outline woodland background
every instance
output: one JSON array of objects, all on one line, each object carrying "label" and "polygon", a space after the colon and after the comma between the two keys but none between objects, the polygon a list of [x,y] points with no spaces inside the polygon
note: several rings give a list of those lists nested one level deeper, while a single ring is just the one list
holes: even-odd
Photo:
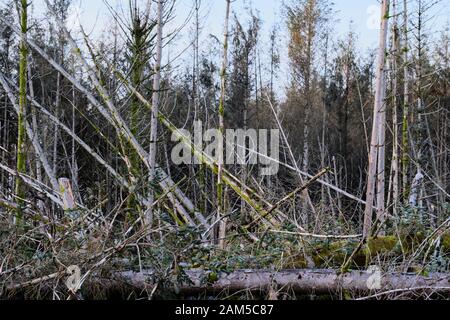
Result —
[{"label": "woodland background", "polygon": [[[406,0],[381,1],[380,46],[362,54],[354,29],[341,39],[333,33],[334,7],[329,0],[290,0],[279,3],[283,19],[266,34],[260,33],[263,22],[252,9],[238,15],[233,11],[234,2],[226,1],[227,12],[211,12],[224,22],[225,35],[199,42],[199,34],[209,27],[202,24],[202,0],[192,0],[192,9],[185,23],[169,33],[165,27],[177,14],[177,0],[125,1],[119,10],[105,2],[110,12],[109,32],[92,39],[86,31],[68,32],[67,20],[73,4],[71,0],[48,0],[43,8],[48,20],[36,20],[31,9],[34,1],[0,1],[0,296],[47,299],[123,297],[137,298],[205,296],[274,299],[315,298],[318,294],[336,298],[448,298],[450,237],[449,230],[449,107],[450,101],[449,26],[430,25],[433,10],[448,1]],[[206,128],[281,129],[280,173],[269,177],[260,177],[258,165],[227,166],[204,157],[178,133],[176,127],[191,130],[198,119]],[[170,159],[173,133],[190,146],[204,164],[192,166],[174,166]],[[191,42],[187,50],[193,59],[181,67],[170,51],[180,33],[188,33]],[[380,288],[372,292],[365,287],[367,277],[357,272],[377,264],[385,277]],[[290,74],[280,73],[280,61],[286,50]],[[65,280],[82,278],[68,289]],[[288,87],[280,88],[280,79],[288,78]],[[338,282],[348,276],[351,284]],[[254,272],[241,274],[244,268]]]}]

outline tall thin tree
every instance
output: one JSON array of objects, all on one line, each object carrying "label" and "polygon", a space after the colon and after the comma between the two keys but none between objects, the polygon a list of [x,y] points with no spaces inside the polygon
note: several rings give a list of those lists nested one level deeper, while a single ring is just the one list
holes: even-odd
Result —
[{"label": "tall thin tree", "polygon": [[[381,14],[381,24],[378,54],[378,64],[376,72],[376,83],[374,105],[373,124],[371,142],[369,157],[369,163],[367,185],[366,205],[364,214],[363,235],[366,237],[370,236],[372,225],[373,208],[375,196],[375,192],[377,192],[377,201],[376,205],[378,218],[382,221],[384,217],[384,159],[385,155],[384,150],[379,146],[384,145],[385,127],[386,116],[384,103],[385,91],[385,73],[386,53],[390,0],[383,0]],[[379,203],[378,201],[383,201],[383,203]]]},{"label": "tall thin tree", "polygon": [[[225,216],[225,206],[223,184],[223,178],[222,176],[224,163],[223,162],[223,154],[224,150],[223,139],[220,139],[218,150],[219,154],[218,165],[217,195],[217,213],[218,219],[221,219],[219,225],[219,247],[224,250],[225,246],[225,240],[227,222]],[[223,55],[223,62],[221,72],[221,87],[219,105],[219,130],[224,137],[224,121],[225,111],[224,107],[226,84],[227,72],[228,58],[229,18],[230,14],[231,0],[226,0],[226,10],[224,32]]]},{"label": "tall thin tree", "polygon": [[404,0],[403,17],[404,21],[403,30],[403,50],[404,54],[403,61],[404,84],[403,105],[402,132],[402,145],[401,149],[402,155],[402,185],[404,204],[408,204],[408,194],[409,166],[409,97],[409,54],[408,31],[408,1]]},{"label": "tall thin tree", "polygon": [[[161,69],[162,51],[163,16],[163,0],[158,0],[157,7],[157,26],[156,49],[156,59],[154,69],[154,71],[152,103],[151,126],[149,160],[149,179],[151,184],[155,184],[156,174],[156,156],[157,150],[158,128],[158,120],[160,96]],[[153,219],[153,205],[155,197],[154,190],[151,188],[149,192],[149,201],[147,211],[145,217],[147,226],[151,224]]]},{"label": "tall thin tree", "polygon": [[[27,59],[28,51],[26,42],[26,38],[28,29],[28,4],[27,0],[20,0],[20,15],[21,37],[19,53],[19,101],[18,124],[17,153],[17,173],[22,174],[26,172],[26,133],[25,128],[27,100]],[[25,196],[25,192],[24,187],[21,183],[21,179],[18,175],[15,182],[15,192],[18,199],[19,208],[16,217],[16,223],[19,224],[22,219],[22,207],[24,204],[23,200]]]},{"label": "tall thin tree", "polygon": [[393,17],[392,40],[391,68],[392,82],[392,115],[393,137],[392,168],[392,199],[394,216],[396,216],[399,199],[399,143],[398,108],[398,98],[397,100],[398,92],[398,73],[397,69],[398,65],[399,41],[399,36],[397,12],[397,0],[393,0]]}]

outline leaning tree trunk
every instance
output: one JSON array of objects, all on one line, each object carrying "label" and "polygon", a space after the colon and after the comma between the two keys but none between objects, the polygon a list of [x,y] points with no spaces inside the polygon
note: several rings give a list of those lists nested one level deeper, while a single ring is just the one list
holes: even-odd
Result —
[{"label": "leaning tree trunk", "polygon": [[[59,190],[57,180],[54,172],[41,145],[39,137],[38,132],[34,130],[27,120],[24,120],[23,123],[24,129],[34,149],[34,151],[38,159],[43,166],[45,172],[50,182],[53,191]],[[8,84],[5,77],[0,71],[0,85],[2,85],[8,96],[14,109],[19,116],[20,114],[20,104],[18,105],[14,94],[11,88]],[[17,171],[18,174],[16,179],[21,179],[19,175],[25,172]],[[42,183],[41,179],[37,179],[38,181]]]},{"label": "leaning tree trunk", "polygon": [[376,85],[375,98],[371,144],[369,156],[369,163],[367,189],[366,203],[364,219],[363,233],[365,237],[369,237],[372,226],[373,205],[375,197],[375,186],[377,183],[377,201],[383,201],[383,203],[376,203],[378,219],[382,222],[384,218],[384,157],[385,125],[386,115],[383,100],[385,96],[385,65],[386,59],[385,55],[389,14],[389,0],[383,0],[379,50],[378,53],[378,64],[376,76]]},{"label": "leaning tree trunk", "polygon": [[[99,94],[102,98],[107,109],[78,81],[64,70],[61,66],[52,59],[34,42],[30,39],[26,39],[27,43],[31,47],[67,79],[84,95],[100,113],[116,130],[118,135],[124,137],[134,148],[148,168],[148,154],[131,133],[129,128],[120,115],[113,102],[100,82],[95,73],[81,54],[81,51],[72,37],[61,21],[57,19],[56,22],[62,26],[68,40],[81,62],[88,72],[90,78],[94,84]],[[169,177],[163,177],[163,180],[159,184],[166,193],[174,193],[183,205],[191,212],[197,215],[192,203]],[[0,21],[7,24],[15,33],[20,34],[20,30],[17,29],[0,16]],[[157,174],[166,174],[163,170],[159,169]],[[186,212],[180,212],[183,216]],[[48,0],[44,0],[48,4]]]}]

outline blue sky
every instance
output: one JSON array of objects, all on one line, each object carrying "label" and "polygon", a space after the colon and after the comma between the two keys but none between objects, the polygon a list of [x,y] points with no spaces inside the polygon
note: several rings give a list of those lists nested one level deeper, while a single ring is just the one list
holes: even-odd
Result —
[{"label": "blue sky", "polygon": [[[350,21],[353,21],[356,30],[359,34],[363,46],[370,46],[375,45],[378,34],[377,30],[366,27],[368,20],[372,18],[374,13],[373,8],[380,5],[378,0],[334,0],[334,8],[336,13],[334,17],[340,21],[335,25],[335,29],[338,34],[344,34],[348,29]],[[259,12],[260,16],[263,20],[265,29],[270,29],[270,26],[277,22],[283,23],[280,10],[283,0],[234,0],[232,6],[233,10],[239,14],[245,14],[245,7],[251,7]],[[108,20],[108,11],[103,0],[73,0],[74,6],[78,10],[73,10],[74,14],[72,21],[77,21],[76,16],[79,17],[83,25],[102,28],[102,24]],[[210,33],[222,33],[223,18],[225,11],[225,0],[201,0],[202,7],[202,11],[207,17],[205,24]],[[433,13],[438,25],[443,25],[450,15],[450,0],[441,0],[441,4],[437,5]],[[187,13],[192,7],[194,0],[177,0],[176,11],[177,17],[176,21],[181,23],[184,19]],[[113,7],[122,7],[126,8],[128,0],[105,0]],[[43,4],[43,0],[31,0],[37,13],[42,12]],[[399,2],[404,2],[401,0],[396,0]],[[409,3],[415,2],[408,0]]]},{"label": "blue sky", "polygon": [[[335,18],[340,20],[334,27],[338,34],[345,34],[348,30],[350,21],[354,21],[355,28],[361,36],[362,45],[366,47],[375,45],[378,34],[377,30],[366,28],[367,21],[371,16],[367,10],[374,6],[378,6],[378,0],[335,0],[334,6],[336,13]],[[83,25],[88,29],[95,29],[95,33],[104,31],[106,22],[108,21],[108,11],[103,0],[74,0],[74,6],[77,10],[72,10],[73,14],[71,21],[74,22],[80,20]],[[232,9],[240,16],[247,14],[246,13],[245,7],[250,7],[258,12],[263,22],[263,31],[268,31],[274,23],[279,23],[285,26],[281,12],[282,0],[235,0],[232,5]],[[219,36],[223,33],[223,21],[225,10],[225,0],[201,0],[203,16],[207,19],[204,23],[204,28],[209,33]],[[176,18],[174,22],[180,24],[184,21],[187,14],[192,8],[194,0],[177,0],[176,11]],[[121,7],[126,8],[128,0],[107,0],[112,7]],[[35,12],[39,15],[42,11],[43,5],[43,0],[33,0]]]},{"label": "blue sky", "polygon": [[[379,15],[375,12],[379,4],[379,0],[334,0],[334,9],[336,13],[333,18],[339,21],[332,26],[336,36],[343,36],[349,30],[350,22],[353,21],[353,28],[359,37],[359,48],[375,47],[377,43],[378,29],[367,26]],[[87,30],[93,30],[94,35],[107,30],[107,25],[110,20],[108,10],[103,0],[73,0],[71,23],[81,22]],[[250,7],[258,12],[263,22],[263,38],[275,23],[280,23],[284,28],[284,21],[281,11],[283,0],[233,0],[232,8],[239,16],[246,15],[245,7]],[[220,38],[223,32],[223,22],[225,11],[225,0],[201,0],[202,16],[207,19],[203,22],[204,33],[213,34]],[[432,13],[433,17],[429,24],[437,28],[442,27],[449,21],[450,13],[450,0],[442,0]],[[194,0],[176,0],[176,16],[173,25],[181,25],[192,8]],[[106,0],[113,8],[127,8],[128,0]],[[43,0],[31,0],[36,14],[41,14],[44,7]],[[140,0],[144,3],[148,0]],[[396,0],[402,3],[404,0]],[[414,0],[408,0],[412,4]]]},{"label": "blue sky", "polygon": [[[333,19],[337,21],[331,26],[334,40],[344,37],[351,27],[358,37],[357,46],[362,55],[377,47],[379,10],[379,0],[334,0],[334,12]],[[126,10],[129,0],[73,0],[71,15],[68,23],[69,27],[74,27],[81,22],[85,30],[91,33],[92,38],[107,34],[112,22],[105,1],[118,10]],[[233,0],[232,9],[243,21],[247,21],[247,9],[251,8],[258,13],[263,22],[261,35],[264,51],[267,51],[267,45],[269,37],[269,32],[274,24],[278,24],[284,29],[285,24],[281,9],[283,0]],[[225,0],[201,0],[202,39],[207,39],[210,33],[222,40],[223,26],[225,11]],[[186,36],[179,36],[170,47],[170,57],[178,57],[175,64],[183,66],[185,61],[190,61],[192,50],[187,50],[191,39],[193,20],[179,33]],[[429,27],[429,34],[440,32],[449,23],[450,11],[450,0],[443,0],[428,14],[431,20],[427,22]],[[166,32],[173,31],[183,24],[193,7],[194,0],[176,0],[175,13],[175,18],[166,28]],[[44,10],[43,0],[32,0],[34,17],[47,18],[42,14]],[[281,74],[286,74],[283,70],[288,67],[286,47],[287,39],[281,38],[281,49],[282,66]],[[287,84],[287,77],[280,77],[280,86]],[[410,4],[410,11],[413,12],[415,0],[407,0]],[[282,28],[281,34],[287,35]],[[402,4],[403,0],[396,0]],[[149,0],[140,0],[144,3]]]}]

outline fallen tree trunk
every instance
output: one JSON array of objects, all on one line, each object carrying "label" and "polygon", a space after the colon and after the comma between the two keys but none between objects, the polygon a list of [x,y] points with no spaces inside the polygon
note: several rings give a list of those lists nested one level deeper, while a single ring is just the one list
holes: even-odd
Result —
[{"label": "fallen tree trunk", "polygon": [[[178,292],[182,294],[192,294],[230,292],[249,290],[255,292],[262,292],[275,288],[282,291],[289,290],[299,293],[311,293],[324,294],[343,291],[353,291],[362,293],[379,292],[392,290],[436,292],[450,294],[450,273],[435,273],[427,276],[423,276],[412,273],[389,273],[381,274],[381,280],[378,287],[374,274],[364,271],[354,271],[339,275],[335,270],[304,270],[285,270],[276,272],[265,270],[239,270],[229,274],[222,273],[218,275],[202,270],[190,270],[186,271],[187,280],[178,285]],[[97,285],[101,283],[103,288],[107,290],[112,287],[127,285],[137,290],[151,289],[156,284],[154,271],[144,271],[139,273],[133,272],[123,272],[116,275],[111,279],[94,279]]]},{"label": "fallen tree trunk", "polygon": [[[373,274],[366,271],[356,271],[340,274],[336,270],[320,269],[304,269],[275,271],[263,270],[238,270],[229,274],[221,273],[217,275],[209,271],[196,269],[188,270],[177,278],[183,278],[183,283],[164,283],[154,271],[135,272],[129,271],[114,273],[108,276],[94,274],[83,282],[80,294],[87,299],[106,299],[110,297],[129,299],[133,296],[141,296],[149,293],[151,297],[161,296],[178,297],[226,294],[248,291],[274,299],[274,295],[283,292],[301,294],[329,295],[350,294],[354,297],[375,298],[380,297],[391,298],[395,295],[409,293],[416,297],[423,295],[429,297],[433,294],[439,294],[440,298],[445,297],[450,298],[450,273],[435,273],[423,276],[412,273],[383,273],[378,284]],[[67,275],[63,273],[56,273],[21,284],[12,286],[5,286],[3,292],[0,289],[0,297],[4,298],[19,297],[34,297],[33,291],[26,287],[36,286],[40,297],[51,297],[55,287],[49,282],[56,279],[64,280]],[[59,286],[63,292],[67,289],[61,281]]]}]

